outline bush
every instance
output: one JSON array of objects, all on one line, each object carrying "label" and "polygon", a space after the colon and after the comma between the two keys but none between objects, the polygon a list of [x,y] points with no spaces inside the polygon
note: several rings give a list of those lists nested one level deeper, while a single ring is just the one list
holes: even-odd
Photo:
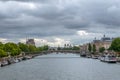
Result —
[{"label": "bush", "polygon": [[103,53],[105,50],[104,46],[103,48],[102,46],[100,49],[99,47],[99,52]]},{"label": "bush", "polygon": [[0,58],[8,56],[6,52],[5,51],[0,49]]}]

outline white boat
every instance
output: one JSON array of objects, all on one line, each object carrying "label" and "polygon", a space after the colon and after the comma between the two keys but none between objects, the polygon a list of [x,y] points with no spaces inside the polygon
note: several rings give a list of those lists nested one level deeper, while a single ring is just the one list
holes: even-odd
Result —
[{"label": "white boat", "polygon": [[1,62],[1,67],[8,65],[8,61],[5,60]]},{"label": "white boat", "polygon": [[99,56],[97,55],[92,55],[92,59],[98,59]]},{"label": "white boat", "polygon": [[112,55],[108,55],[110,54],[102,56],[100,58],[101,62],[102,61],[110,63],[116,63],[117,61],[116,57]]},{"label": "white boat", "polygon": [[20,61],[18,59],[14,59],[14,62],[17,63]]},{"label": "white boat", "polygon": [[86,53],[84,52],[83,52],[79,55],[82,57],[86,57]]},{"label": "white boat", "polygon": [[89,55],[85,56],[88,58],[91,58],[91,56]]},{"label": "white boat", "polygon": [[116,57],[118,63],[119,61],[120,63],[120,57]]}]

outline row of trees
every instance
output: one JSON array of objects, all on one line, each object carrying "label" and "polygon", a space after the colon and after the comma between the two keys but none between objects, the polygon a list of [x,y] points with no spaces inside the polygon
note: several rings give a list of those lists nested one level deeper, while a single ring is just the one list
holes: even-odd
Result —
[{"label": "row of trees", "polygon": [[92,46],[89,42],[88,48],[89,52],[96,52],[96,47],[94,43]]},{"label": "row of trees", "polygon": [[[89,42],[88,49],[91,54],[91,52],[95,53],[96,51],[96,45],[95,44],[91,45]],[[104,47],[100,47],[99,49],[99,53],[100,51],[101,53],[105,51],[105,48]]]},{"label": "row of trees", "polygon": [[120,38],[117,38],[113,40],[111,45],[109,49],[110,50],[114,50],[116,52],[120,52]]},{"label": "row of trees", "polygon": [[9,42],[4,44],[1,42],[0,43],[0,58],[3,57],[5,57],[9,55],[13,56],[17,56],[18,55],[22,52],[39,52],[44,50],[48,50],[48,46],[46,45],[41,47],[37,47],[32,45],[27,45],[23,43],[19,43],[17,44]]}]

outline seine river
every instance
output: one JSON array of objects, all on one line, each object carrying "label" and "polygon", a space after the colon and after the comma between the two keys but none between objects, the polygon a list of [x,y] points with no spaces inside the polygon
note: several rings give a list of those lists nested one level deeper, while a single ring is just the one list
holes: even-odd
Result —
[{"label": "seine river", "polygon": [[0,80],[120,80],[120,63],[114,64],[105,63],[95,59],[82,58],[78,55],[74,54],[66,54],[60,53],[62,54],[58,54],[52,53],[54,54],[50,54],[36,57],[36,58],[29,60],[14,64],[4,67],[0,68]]}]

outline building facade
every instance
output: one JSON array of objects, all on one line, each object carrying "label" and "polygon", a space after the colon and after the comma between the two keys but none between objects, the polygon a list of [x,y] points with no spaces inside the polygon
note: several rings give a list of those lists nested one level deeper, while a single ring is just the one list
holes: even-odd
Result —
[{"label": "building facade", "polygon": [[80,45],[80,51],[83,52],[88,52],[88,47],[89,43],[85,43],[87,44]]},{"label": "building facade", "polygon": [[35,42],[34,39],[28,39],[26,42],[27,45],[31,45],[35,46]]},{"label": "building facade", "polygon": [[[90,43],[93,48],[93,45],[97,46],[96,47],[96,52],[99,52],[99,49],[102,47],[104,47],[106,50],[110,48],[108,47],[110,47],[112,42],[114,39],[115,38],[106,37],[105,35],[99,40],[95,38],[91,43],[90,41]],[[80,46],[81,51],[89,52],[88,49],[89,43],[87,43]]]},{"label": "building facade", "polygon": [[106,50],[110,48],[108,47],[110,47],[113,40],[113,38],[107,37],[105,35],[99,40],[95,40],[97,39],[93,40],[92,45],[94,44],[96,47],[96,51],[99,51],[99,48],[104,47]]}]

